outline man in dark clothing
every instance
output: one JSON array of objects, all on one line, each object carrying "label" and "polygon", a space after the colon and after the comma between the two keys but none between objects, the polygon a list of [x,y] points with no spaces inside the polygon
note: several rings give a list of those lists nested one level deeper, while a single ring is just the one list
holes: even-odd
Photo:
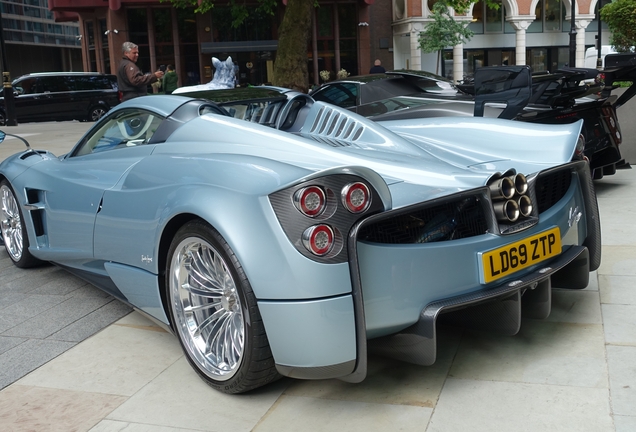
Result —
[{"label": "man in dark clothing", "polygon": [[381,61],[378,59],[376,59],[374,63],[374,66],[371,68],[369,73],[371,74],[384,73],[386,72],[385,68],[381,66]]},{"label": "man in dark clothing", "polygon": [[143,74],[139,68],[135,64],[139,56],[138,46],[131,42],[125,42],[122,46],[123,58],[118,68],[117,75],[118,87],[122,94],[122,102],[133,98],[147,94],[147,85],[157,81],[163,77],[163,72],[159,70],[152,74],[151,73]]}]

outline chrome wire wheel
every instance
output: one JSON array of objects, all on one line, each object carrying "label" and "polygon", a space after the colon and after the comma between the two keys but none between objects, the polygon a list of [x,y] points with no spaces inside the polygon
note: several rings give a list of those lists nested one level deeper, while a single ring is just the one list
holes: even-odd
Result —
[{"label": "chrome wire wheel", "polygon": [[23,226],[18,204],[13,192],[7,184],[2,184],[0,187],[0,226],[6,250],[14,262],[20,261],[22,257],[24,245],[23,240]]},{"label": "chrome wire wheel", "polygon": [[214,381],[226,381],[233,377],[241,365],[244,353],[245,331],[243,308],[236,281],[222,255],[207,241],[199,237],[189,236],[180,241],[170,256],[169,297],[175,328],[190,358],[204,374]]}]

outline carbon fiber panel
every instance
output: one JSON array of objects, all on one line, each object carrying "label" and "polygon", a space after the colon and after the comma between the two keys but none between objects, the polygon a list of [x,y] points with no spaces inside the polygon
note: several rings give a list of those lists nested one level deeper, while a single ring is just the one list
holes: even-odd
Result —
[{"label": "carbon fiber panel", "polygon": [[310,367],[306,368],[298,367],[294,367],[276,364],[276,369],[281,375],[293,378],[304,379],[328,379],[347,375],[351,373],[355,367],[356,361],[352,360],[347,362],[338,364],[321,367]]}]

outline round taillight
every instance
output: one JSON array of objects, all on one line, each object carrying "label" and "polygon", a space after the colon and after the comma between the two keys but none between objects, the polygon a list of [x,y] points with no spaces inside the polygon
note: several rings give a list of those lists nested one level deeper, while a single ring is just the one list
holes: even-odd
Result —
[{"label": "round taillight", "polygon": [[371,196],[368,188],[364,183],[356,182],[357,183],[352,183],[345,186],[342,191],[342,201],[344,206],[352,213],[359,213],[365,211],[369,206],[371,202]]},{"label": "round taillight", "polygon": [[324,211],[326,204],[326,199],[325,192],[320,187],[314,186],[310,186],[298,190],[294,195],[294,203],[298,210],[306,216],[311,217],[319,216]]},{"label": "round taillight", "polygon": [[319,256],[323,256],[330,252],[334,243],[334,231],[327,225],[316,225],[306,229],[303,233],[302,240],[305,247],[313,254]]},{"label": "round taillight", "polygon": [[585,149],[586,140],[583,134],[580,134],[578,138],[575,151],[575,155],[581,157],[582,157]]}]

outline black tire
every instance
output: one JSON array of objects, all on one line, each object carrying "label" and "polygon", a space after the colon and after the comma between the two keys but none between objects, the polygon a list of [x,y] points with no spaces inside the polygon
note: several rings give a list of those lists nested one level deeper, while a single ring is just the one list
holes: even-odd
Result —
[{"label": "black tire", "polygon": [[15,265],[20,268],[27,268],[40,265],[42,262],[33,256],[29,250],[29,241],[23,215],[18,201],[12,187],[7,180],[0,181],[0,229],[5,249]]},{"label": "black tire", "polygon": [[108,110],[106,106],[101,105],[97,105],[99,106],[92,107],[89,111],[87,119],[90,121],[94,122],[98,120],[105,115]]},{"label": "black tire", "polygon": [[203,221],[197,220],[188,223],[179,229],[172,242],[167,257],[166,286],[169,315],[175,332],[190,364],[207,384],[220,391],[229,394],[242,393],[262,386],[279,378],[274,362],[256,300],[246,275],[232,250],[219,233]]}]

